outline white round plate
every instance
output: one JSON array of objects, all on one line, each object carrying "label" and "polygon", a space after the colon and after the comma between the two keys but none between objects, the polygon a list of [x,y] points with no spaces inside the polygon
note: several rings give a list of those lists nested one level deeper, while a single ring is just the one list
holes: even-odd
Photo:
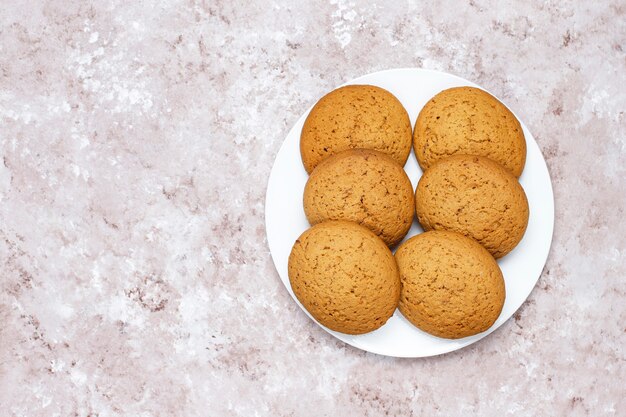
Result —
[{"label": "white round plate", "polygon": [[[360,349],[378,354],[397,357],[423,357],[441,354],[465,347],[481,339],[494,331],[513,315],[526,299],[538,280],[548,255],[552,237],[554,221],[554,203],[551,182],[545,161],[535,140],[525,125],[520,120],[527,142],[527,160],[520,182],[528,197],[530,212],[528,228],[520,244],[510,253],[498,261],[506,282],[506,300],[501,314],[492,327],[483,333],[462,339],[450,340],[432,336],[411,325],[397,310],[384,326],[373,332],[362,335],[348,335],[330,330],[320,325],[325,330],[342,341]],[[300,117],[287,136],[277,155],[269,180],[266,197],[266,228],[269,247],[277,270],[287,290],[305,313],[311,317],[294,296],[288,277],[288,257],[295,241],[309,226],[303,208],[303,192],[308,176],[302,164],[299,149],[300,132],[310,109]],[[397,97],[407,110],[413,126],[419,112],[428,100],[442,90],[458,86],[480,87],[462,78],[442,72],[419,69],[391,69],[362,76],[345,84],[369,84],[385,88]],[[412,152],[404,168],[415,188],[422,173]],[[423,231],[415,219],[406,239]]]}]

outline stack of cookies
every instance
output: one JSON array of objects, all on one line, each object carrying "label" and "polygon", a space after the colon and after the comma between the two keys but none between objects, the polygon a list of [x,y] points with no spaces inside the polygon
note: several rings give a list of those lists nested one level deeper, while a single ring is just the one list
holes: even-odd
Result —
[{"label": "stack of cookies", "polygon": [[[309,176],[304,192],[304,210],[311,227],[298,238],[289,257],[288,273],[292,288],[299,301],[318,322],[332,330],[350,334],[362,334],[378,329],[399,309],[403,316],[416,327],[435,336],[454,339],[470,336],[487,330],[499,316],[505,300],[504,279],[496,260],[512,251],[522,238],[528,222],[529,212],[526,196],[518,181],[525,163],[526,146],[522,128],[512,113],[494,97],[477,88],[462,87],[441,91],[423,107],[413,130],[406,109],[389,91],[371,85],[354,85],[340,88],[324,96],[312,109],[302,129],[300,147],[303,164]],[[424,172],[415,191],[403,168],[412,146]],[[415,215],[425,231],[403,242],[393,255],[391,250],[401,242],[411,227]]]}]

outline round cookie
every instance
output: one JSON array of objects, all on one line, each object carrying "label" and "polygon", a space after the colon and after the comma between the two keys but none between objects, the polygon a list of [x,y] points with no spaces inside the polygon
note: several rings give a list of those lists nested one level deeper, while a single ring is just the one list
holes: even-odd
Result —
[{"label": "round cookie", "polygon": [[349,149],[361,148],[378,150],[387,154],[403,167],[410,153],[412,130],[408,114],[398,99],[385,89],[370,85],[348,85],[332,91],[319,100],[308,115],[301,132],[300,145],[301,156],[305,169],[309,174],[324,159],[339,152]]},{"label": "round cookie", "polygon": [[502,273],[496,261],[483,247],[473,240],[455,232],[439,231],[430,231],[418,235],[403,243],[396,252],[395,256],[400,273],[402,287],[398,310],[417,327],[435,336],[454,339],[470,336],[484,331],[491,327],[500,314],[505,298],[505,286]]},{"label": "round cookie", "polygon": [[515,177],[500,165],[485,157],[461,155],[456,155],[438,162],[425,172],[418,184],[415,197],[418,220],[425,230],[449,230],[458,232],[474,239],[484,246],[494,257],[499,258],[510,252],[521,240],[528,224],[529,208],[525,192]]},{"label": "round cookie", "polygon": [[526,143],[522,128],[515,116],[497,99],[481,89],[470,87],[457,87],[442,91],[432,98],[421,111],[416,122],[413,137],[414,150],[420,166],[425,170],[441,159],[458,154],[485,156],[499,163],[509,170],[514,176],[519,177],[523,170],[526,158]]},{"label": "round cookie", "polygon": [[318,322],[332,330],[349,334],[363,334],[381,327],[392,315],[396,308],[400,292],[400,283],[398,271],[393,255],[383,241],[366,228],[355,223],[346,221],[328,221],[314,226],[303,233],[295,242],[288,260],[288,273],[292,289],[299,301]]},{"label": "round cookie", "polygon": [[415,211],[413,187],[405,171],[387,155],[377,151],[360,149],[342,151],[322,161],[311,174],[306,184],[304,192],[304,210],[307,218],[312,225],[328,220],[348,220],[356,222],[370,229],[389,246],[395,245],[405,236],[411,226]]}]

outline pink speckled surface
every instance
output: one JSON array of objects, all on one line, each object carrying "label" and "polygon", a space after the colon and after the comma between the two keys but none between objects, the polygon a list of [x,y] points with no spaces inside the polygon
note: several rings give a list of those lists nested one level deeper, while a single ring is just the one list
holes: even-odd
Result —
[{"label": "pink speckled surface", "polygon": [[[87,2],[73,1],[5,2],[0,10],[0,277],[0,416],[371,416],[378,415],[507,416],[622,416],[626,414],[626,221],[626,118],[626,31],[624,2],[495,1],[366,3],[340,0],[299,4],[225,1]],[[265,240],[263,203],[268,175],[282,139],[298,117],[324,93],[340,83],[366,73],[393,67],[422,67],[450,72],[475,81],[504,99],[532,130],[549,164],[555,192],[556,222],[552,251],[537,287],[515,317],[492,335],[467,349],[439,357],[417,360],[390,359],[358,351],[328,336],[302,313],[284,289],[273,266]]]}]

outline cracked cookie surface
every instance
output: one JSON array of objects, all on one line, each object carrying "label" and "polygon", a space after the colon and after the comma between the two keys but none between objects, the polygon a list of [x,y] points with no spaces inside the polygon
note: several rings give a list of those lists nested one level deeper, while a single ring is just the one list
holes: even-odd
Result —
[{"label": "cracked cookie surface", "polygon": [[397,266],[392,254],[384,242],[366,228],[355,223],[346,221],[329,221],[315,225],[303,233],[295,242],[288,260],[288,274],[293,292],[304,307],[318,322],[330,329],[349,334],[360,334],[372,331],[382,326],[392,315],[396,308],[400,293],[400,281]]},{"label": "cracked cookie surface", "polygon": [[470,336],[484,331],[491,327],[500,314],[505,300],[505,286],[501,270],[493,257],[477,242],[458,233],[445,231],[430,231],[418,235],[404,242],[398,249],[395,255],[401,278],[401,292],[399,307],[402,314],[417,327],[435,336],[454,339]]},{"label": "cracked cookie surface", "polygon": [[519,178],[524,168],[526,156],[526,143],[521,125],[512,112],[497,99],[481,89],[470,87],[457,87],[442,91],[432,98],[419,113],[413,134],[413,143],[416,156],[420,166],[425,170],[441,159],[458,154],[485,156],[501,164],[515,176]]},{"label": "cracked cookie surface", "polygon": [[315,105],[309,114],[302,129],[300,141],[300,152],[305,169],[309,174],[324,159],[345,150],[360,148],[377,150],[386,153],[401,166],[405,164],[411,149],[412,137],[412,129],[408,113],[396,97],[385,89],[370,85],[349,85],[337,89],[322,97]]},{"label": "cracked cookie surface", "polygon": [[449,230],[458,232],[474,239],[482,245],[496,258],[502,257],[514,249],[523,237],[528,223],[529,207],[525,192],[515,177],[499,164],[487,158],[475,156],[457,155],[438,162],[425,172],[418,184],[415,197],[417,218],[425,230]]},{"label": "cracked cookie surface", "polygon": [[348,220],[356,222],[370,229],[389,246],[395,245],[404,237],[410,228],[414,217],[414,192],[409,179],[403,168],[386,155],[380,152],[370,150],[356,149],[341,152],[323,161],[311,174],[305,187],[303,202],[305,213],[309,223],[313,225],[326,220]]}]

